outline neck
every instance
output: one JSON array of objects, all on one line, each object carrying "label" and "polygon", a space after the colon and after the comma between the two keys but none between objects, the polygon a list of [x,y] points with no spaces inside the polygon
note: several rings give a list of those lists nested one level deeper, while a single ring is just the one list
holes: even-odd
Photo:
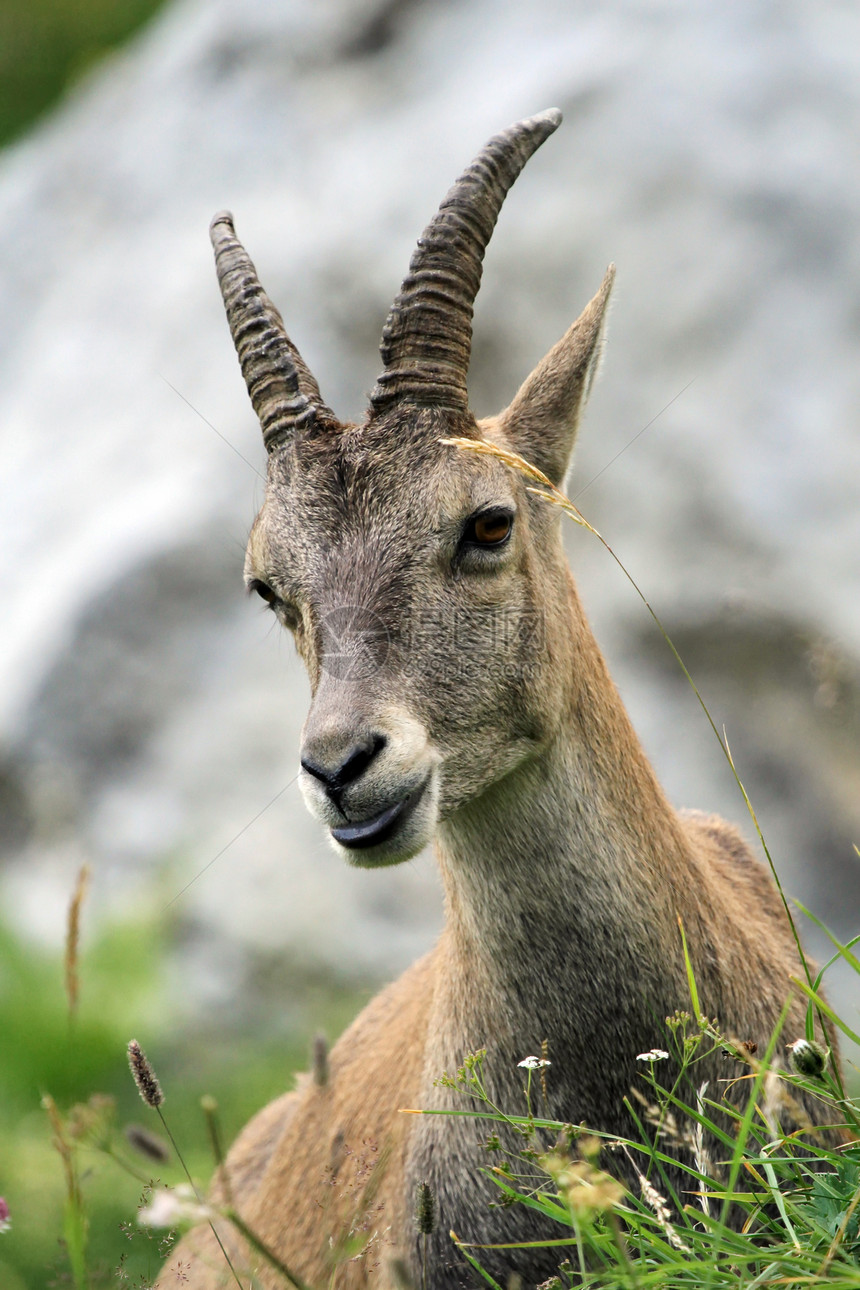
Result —
[{"label": "neck", "polygon": [[[487,1049],[481,1077],[493,1103],[507,1113],[524,1114],[524,1073],[516,1064],[548,1043],[546,1098],[534,1088],[532,1105],[553,1119],[621,1134],[631,1129],[624,1102],[635,1079],[637,1054],[662,1043],[665,1017],[688,1000],[675,911],[687,917],[675,874],[689,873],[679,821],[663,796],[582,617],[572,619],[568,693],[557,707],[562,715],[539,752],[447,820],[438,832],[438,852],[446,895],[446,926],[438,949],[435,991],[430,1013],[419,1106],[463,1110],[463,1095],[436,1083],[440,1074],[458,1069],[467,1053]],[[499,1200],[491,1184],[475,1175],[482,1161],[475,1123],[466,1117],[420,1116],[410,1142],[409,1182],[428,1181],[437,1195],[441,1222],[430,1251],[441,1265],[451,1257],[441,1233],[464,1211],[470,1215],[470,1239],[486,1243],[536,1239],[535,1214],[488,1207]],[[519,1267],[533,1285],[535,1265],[530,1257]],[[453,1272],[440,1286],[458,1286],[463,1278]],[[541,1230],[550,1239],[559,1229],[548,1221]],[[538,1260],[547,1277],[558,1263]],[[487,1264],[501,1277],[502,1264]]]},{"label": "neck", "polygon": [[[590,633],[586,632],[572,674],[575,678],[560,723],[543,749],[445,823],[439,833],[439,856],[447,900],[447,919],[443,942],[451,969],[440,982],[436,1013],[440,1068],[461,1061],[464,1050],[497,1044],[507,1057],[538,1052],[542,1039],[583,1093],[583,1070],[593,1069],[596,1091],[605,1085],[608,1070],[659,1041],[664,1017],[687,998],[676,915],[683,912],[683,889],[673,875],[685,871],[676,863],[685,846],[677,819],[657,783]],[[629,1055],[619,1050],[619,1036],[625,1037]]]}]

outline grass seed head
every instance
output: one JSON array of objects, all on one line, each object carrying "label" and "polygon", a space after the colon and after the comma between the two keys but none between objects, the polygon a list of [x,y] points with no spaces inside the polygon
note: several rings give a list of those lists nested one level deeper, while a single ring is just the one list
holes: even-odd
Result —
[{"label": "grass seed head", "polygon": [[435,1207],[435,1199],[430,1185],[424,1181],[417,1185],[416,1192],[416,1202],[415,1219],[418,1232],[424,1235],[428,1235],[434,1231],[436,1222]]},{"label": "grass seed head", "polygon": [[164,1095],[153,1068],[138,1042],[134,1039],[128,1042],[128,1058],[131,1072],[143,1101],[152,1108],[159,1108],[164,1103]]},{"label": "grass seed head", "polygon": [[131,1122],[124,1128],[124,1135],[130,1147],[144,1157],[157,1163],[168,1163],[171,1157],[171,1151],[164,1140],[143,1126]]}]

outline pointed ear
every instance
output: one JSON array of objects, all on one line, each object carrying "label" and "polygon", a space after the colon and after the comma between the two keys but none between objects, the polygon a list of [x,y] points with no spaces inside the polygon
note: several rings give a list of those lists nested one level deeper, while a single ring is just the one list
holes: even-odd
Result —
[{"label": "pointed ear", "polygon": [[556,485],[561,486],[569,465],[581,413],[587,400],[599,363],[608,301],[615,275],[615,265],[610,265],[599,290],[570,329],[537,366],[521,387],[509,407],[499,414],[496,422],[515,451],[542,470]]}]

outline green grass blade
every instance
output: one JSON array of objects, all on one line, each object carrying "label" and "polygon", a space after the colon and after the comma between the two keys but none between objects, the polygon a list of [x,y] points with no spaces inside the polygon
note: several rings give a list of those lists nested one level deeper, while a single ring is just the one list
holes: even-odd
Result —
[{"label": "green grass blade", "polygon": [[678,915],[678,922],[681,938],[689,991],[696,1021],[701,1027],[703,1020],[695,978],[689,952],[681,915]]},{"label": "green grass blade", "polygon": [[558,1222],[569,1226],[571,1221],[569,1211],[542,1193],[538,1196],[531,1196],[518,1190],[510,1185],[510,1182],[492,1170],[484,1169],[480,1171],[493,1182],[507,1197],[516,1202],[543,1214]]},{"label": "green grass blade", "polygon": [[860,1045],[860,1037],[843,1019],[839,1017],[824,999],[804,981],[798,978],[791,978],[793,984],[803,991],[819,1010],[855,1044]]},{"label": "green grass blade", "polygon": [[[745,1148],[751,1132],[754,1117],[758,1107],[759,1099],[776,1047],[787,1017],[791,1000],[789,999],[783,1007],[776,1026],[771,1036],[763,1059],[756,1073],[752,1088],[738,1131],[726,1189],[729,1196],[734,1192],[741,1167]],[[723,1203],[721,1217],[722,1224],[727,1227],[730,1201],[726,1199]]]},{"label": "green grass blade", "polygon": [[66,1198],[63,1226],[63,1233],[72,1274],[75,1290],[88,1290],[89,1282],[86,1269],[87,1223],[79,1196],[73,1195]]},{"label": "green grass blade", "polygon": [[[826,935],[833,945],[837,952],[836,958],[842,957],[851,966],[855,973],[860,977],[860,960],[851,951],[850,947],[860,942],[860,935],[854,937],[847,943],[840,942],[823,922],[798,901],[794,901],[798,909],[817,927]],[[836,959],[830,959],[831,965]]]},{"label": "green grass blade", "polygon": [[460,1240],[453,1231],[450,1234],[453,1242],[458,1250],[484,1281],[496,1290],[502,1290],[502,1287],[495,1280],[468,1251]]},{"label": "green grass blade", "polygon": [[[855,945],[860,943],[860,933],[845,943],[843,947],[835,954],[822,965],[813,983],[813,988],[819,989],[826,973],[842,956],[840,952],[842,948],[849,949]],[[825,933],[828,928],[824,927]]]},{"label": "green grass blade", "polygon": [[776,1205],[790,1238],[798,1251],[801,1246],[794,1228],[789,1218],[783,1195],[778,1183],[775,1171],[771,1163],[763,1160],[762,1167],[768,1182],[774,1202]]}]

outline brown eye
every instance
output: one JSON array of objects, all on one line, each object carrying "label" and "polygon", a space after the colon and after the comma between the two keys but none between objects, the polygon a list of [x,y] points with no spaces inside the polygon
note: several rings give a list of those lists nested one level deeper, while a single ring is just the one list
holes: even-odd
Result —
[{"label": "brown eye", "polygon": [[277,598],[275,594],[269,586],[260,580],[254,578],[248,585],[248,591],[255,593],[261,597],[270,607],[276,602]]},{"label": "brown eye", "polygon": [[510,513],[503,511],[496,511],[477,516],[471,522],[466,531],[466,540],[480,546],[499,546],[507,540],[512,530],[513,518]]}]

